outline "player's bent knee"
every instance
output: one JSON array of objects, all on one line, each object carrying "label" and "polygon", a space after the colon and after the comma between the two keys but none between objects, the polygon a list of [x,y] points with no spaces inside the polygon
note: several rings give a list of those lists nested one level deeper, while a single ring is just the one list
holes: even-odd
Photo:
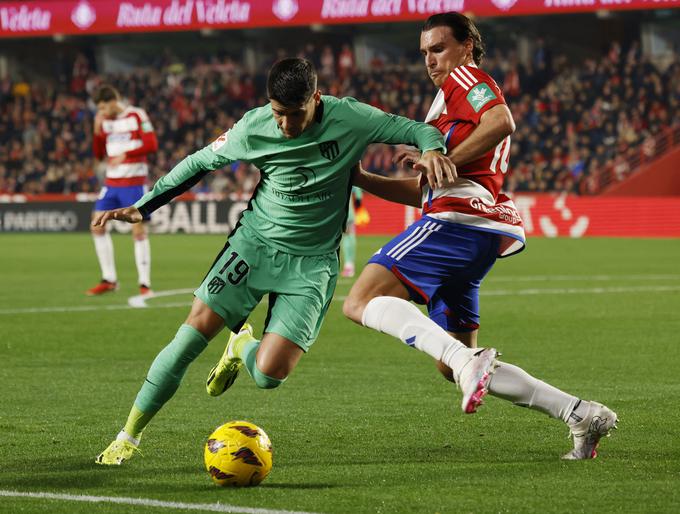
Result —
[{"label": "player's bent knee", "polygon": [[343,314],[348,318],[356,323],[361,324],[362,320],[363,312],[367,303],[362,300],[358,299],[351,295],[347,297],[343,303]]}]

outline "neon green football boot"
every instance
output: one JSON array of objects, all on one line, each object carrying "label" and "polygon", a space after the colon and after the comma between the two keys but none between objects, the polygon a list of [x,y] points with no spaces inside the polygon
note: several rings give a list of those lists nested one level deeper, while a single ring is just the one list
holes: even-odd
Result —
[{"label": "neon green football boot", "polygon": [[253,333],[253,329],[250,324],[245,323],[237,334],[231,333],[230,337],[220,361],[214,366],[210,372],[206,382],[206,389],[209,395],[214,396],[218,396],[224,393],[227,389],[231,387],[236,379],[243,364],[242,360],[237,355],[236,349],[249,340],[254,340]]},{"label": "neon green football boot", "polygon": [[138,444],[134,444],[129,438],[118,438],[110,443],[108,447],[100,454],[96,457],[95,462],[101,465],[121,465],[124,461],[128,460],[137,452],[141,454],[141,452],[138,448]]}]

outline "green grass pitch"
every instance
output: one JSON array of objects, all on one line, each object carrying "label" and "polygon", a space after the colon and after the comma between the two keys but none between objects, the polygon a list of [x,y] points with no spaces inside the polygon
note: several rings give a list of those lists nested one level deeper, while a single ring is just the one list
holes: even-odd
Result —
[{"label": "green grass pitch", "polygon": [[[114,236],[121,291],[102,298],[88,298],[82,293],[99,279],[91,238],[83,235],[1,235],[0,245],[0,490],[148,499],[318,513],[643,512],[680,512],[680,240],[568,239],[531,239],[525,253],[499,261],[483,285],[481,344],[497,346],[504,359],[575,395],[604,402],[620,414],[619,430],[602,443],[598,460],[566,463],[558,458],[571,447],[563,423],[491,397],[475,416],[461,414],[459,393],[438,375],[430,358],[390,338],[352,324],[341,316],[341,302],[352,282],[342,279],[318,341],[281,389],[259,391],[245,373],[224,397],[208,398],[204,386],[205,375],[223,351],[225,336],[215,340],[189,370],[178,393],[150,425],[142,443],[143,455],[116,469],[98,467],[92,461],[120,429],[152,358],[171,339],[188,312],[190,294],[153,299],[147,309],[125,309],[127,298],[136,293],[131,237]],[[213,487],[202,463],[203,443],[214,427],[230,419],[247,419],[265,428],[274,443],[274,469],[260,487],[238,490]],[[223,244],[224,237],[179,235],[152,238],[154,290],[160,291],[196,287]],[[0,512],[90,513],[175,512],[164,508],[0,496]],[[359,238],[359,256],[362,263],[386,238]],[[250,320],[261,331],[266,308],[259,307]]]}]

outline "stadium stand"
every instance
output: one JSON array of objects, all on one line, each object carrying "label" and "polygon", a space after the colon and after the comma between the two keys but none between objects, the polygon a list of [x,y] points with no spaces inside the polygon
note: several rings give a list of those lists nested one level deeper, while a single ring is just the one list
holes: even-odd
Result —
[{"label": "stadium stand", "polygon": [[[562,55],[552,56],[539,47],[529,62],[521,63],[515,53],[490,52],[483,64],[504,90],[518,128],[513,137],[511,168],[506,185],[510,191],[557,191],[588,195],[599,193],[611,183],[624,179],[638,167],[680,143],[680,61],[677,55],[663,70],[641,55],[639,44],[634,43],[624,51],[616,42],[603,54],[575,64]],[[98,179],[91,151],[91,140],[94,106],[88,97],[101,82],[111,82],[133,103],[149,112],[161,146],[151,163],[152,182],[185,156],[210,142],[247,110],[264,102],[264,74],[251,74],[231,57],[199,57],[183,61],[167,53],[129,74],[99,75],[84,54],[75,58],[70,75],[59,80],[0,80],[0,194],[31,194],[89,192],[98,190]],[[424,119],[433,95],[433,87],[424,74],[421,62],[392,63],[375,57],[368,71],[357,70],[350,44],[335,48],[306,46],[297,53],[313,58],[319,70],[321,89],[329,94],[353,96],[382,109],[417,119]],[[237,163],[212,175],[195,187],[193,191],[249,195],[258,181],[258,171],[244,163]],[[392,164],[394,149],[381,145],[370,148],[364,158],[364,166],[373,171],[395,175],[410,173]]]}]

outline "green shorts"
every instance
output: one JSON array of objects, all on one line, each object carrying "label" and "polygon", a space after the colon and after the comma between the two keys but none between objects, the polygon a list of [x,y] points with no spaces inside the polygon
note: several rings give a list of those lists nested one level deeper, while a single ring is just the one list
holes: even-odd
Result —
[{"label": "green shorts", "polygon": [[276,249],[257,238],[251,229],[242,224],[231,236],[202,283],[194,294],[225,320],[225,325],[237,332],[264,295],[269,294],[269,309],[264,331],[278,334],[297,344],[306,352],[316,339],[333,296],[337,280],[338,268],[338,256],[336,252],[317,256],[303,256],[290,254]]}]

